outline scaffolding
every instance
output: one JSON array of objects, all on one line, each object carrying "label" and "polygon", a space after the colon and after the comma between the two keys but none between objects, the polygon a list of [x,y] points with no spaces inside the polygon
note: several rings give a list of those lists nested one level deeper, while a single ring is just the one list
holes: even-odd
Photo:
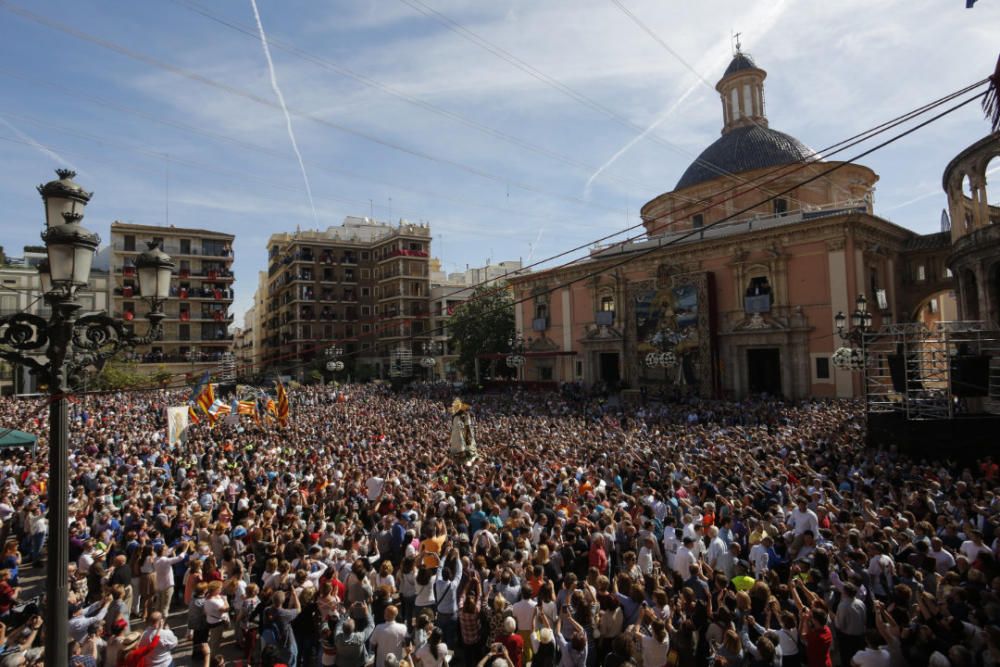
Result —
[{"label": "scaffolding", "polygon": [[971,402],[959,400],[955,391],[956,381],[961,385],[968,380],[961,377],[953,377],[964,359],[987,367],[987,387],[981,403],[975,405],[976,411],[1000,414],[1000,332],[983,321],[944,321],[928,326],[923,323],[907,323],[889,324],[863,334],[862,341],[866,406],[869,413],[903,412],[908,420],[939,420],[956,418],[956,412],[970,411]]},{"label": "scaffolding", "polygon": [[413,374],[413,360],[412,351],[408,346],[401,345],[391,351],[391,362],[389,368],[389,376],[392,378],[411,377]]}]

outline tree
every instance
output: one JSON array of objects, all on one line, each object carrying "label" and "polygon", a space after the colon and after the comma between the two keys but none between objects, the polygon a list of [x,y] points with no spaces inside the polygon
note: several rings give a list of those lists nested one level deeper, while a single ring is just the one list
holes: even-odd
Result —
[{"label": "tree", "polygon": [[119,390],[139,387],[151,384],[149,375],[139,372],[135,363],[119,362],[108,362],[101,369],[87,384],[89,388],[100,390]]},{"label": "tree", "polygon": [[508,341],[515,335],[515,321],[512,295],[505,283],[488,286],[481,286],[475,289],[468,301],[457,307],[449,319],[450,342],[459,349],[458,365],[466,378],[471,379],[475,377],[476,358],[481,354],[504,353],[508,351]]}]

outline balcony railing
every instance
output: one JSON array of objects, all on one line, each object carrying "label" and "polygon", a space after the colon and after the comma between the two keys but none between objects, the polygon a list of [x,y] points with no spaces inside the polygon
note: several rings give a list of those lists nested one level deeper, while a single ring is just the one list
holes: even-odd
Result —
[{"label": "balcony railing", "polygon": [[769,313],[771,309],[771,294],[760,294],[762,295],[744,296],[744,312],[748,314],[754,314]]}]

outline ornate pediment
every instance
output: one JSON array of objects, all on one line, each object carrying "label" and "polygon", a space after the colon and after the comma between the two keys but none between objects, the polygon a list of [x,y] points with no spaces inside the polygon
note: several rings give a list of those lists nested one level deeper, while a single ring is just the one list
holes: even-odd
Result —
[{"label": "ornate pediment", "polygon": [[760,313],[752,313],[732,328],[736,331],[783,330],[788,328],[785,325],[777,320]]},{"label": "ornate pediment", "polygon": [[581,342],[585,343],[600,342],[612,342],[624,340],[624,335],[622,331],[612,326],[606,325],[588,324],[586,330],[585,335]]},{"label": "ornate pediment", "polygon": [[546,337],[542,337],[537,339],[531,340],[527,346],[527,350],[533,352],[543,352],[558,351],[560,348],[558,344]]}]

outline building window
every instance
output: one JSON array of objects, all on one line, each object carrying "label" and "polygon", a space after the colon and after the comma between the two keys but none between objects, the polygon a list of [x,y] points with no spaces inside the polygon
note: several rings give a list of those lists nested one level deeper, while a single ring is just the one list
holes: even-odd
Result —
[{"label": "building window", "polygon": [[361,269],[360,271],[360,275],[362,280],[369,280],[371,277],[371,270],[369,269]]},{"label": "building window", "polygon": [[583,364],[582,360],[575,360],[575,370],[577,378],[583,378]]},{"label": "building window", "polygon": [[368,261],[370,258],[370,253],[367,251],[361,251],[360,253],[360,257],[362,261]]},{"label": "building window", "polygon": [[362,305],[364,306],[361,306],[361,312],[362,316],[370,316],[371,314],[371,307],[366,305]]},{"label": "building window", "polygon": [[926,268],[924,264],[919,264],[917,267],[917,281],[926,281]]},{"label": "building window", "polygon": [[600,310],[604,312],[615,312],[615,304],[614,297],[610,295],[605,295],[601,297]]},{"label": "building window", "polygon": [[938,311],[938,302],[936,298],[929,300],[928,306],[928,310],[930,314],[936,314]]},{"label": "building window", "polygon": [[704,218],[703,214],[699,214],[695,214],[692,218],[692,228],[697,229],[704,227]]},{"label": "building window", "polygon": [[781,215],[787,213],[788,209],[788,200],[784,198],[775,198],[773,201],[773,211],[775,215]]},{"label": "building window", "polygon": [[539,368],[539,376],[541,381],[551,381],[553,378],[553,368],[549,366],[544,366]]},{"label": "building window", "polygon": [[124,250],[129,251],[134,251],[136,248],[136,240],[134,235],[125,235],[123,240],[124,246]]},{"label": "building window", "polygon": [[818,357],[815,359],[816,369],[816,378],[822,380],[830,379],[830,359],[826,357]]},{"label": "building window", "polygon": [[370,295],[370,288],[368,287],[361,287],[361,296],[364,297],[369,297]]},{"label": "building window", "polygon": [[191,254],[191,239],[180,239],[180,250],[179,250],[181,254]]}]

